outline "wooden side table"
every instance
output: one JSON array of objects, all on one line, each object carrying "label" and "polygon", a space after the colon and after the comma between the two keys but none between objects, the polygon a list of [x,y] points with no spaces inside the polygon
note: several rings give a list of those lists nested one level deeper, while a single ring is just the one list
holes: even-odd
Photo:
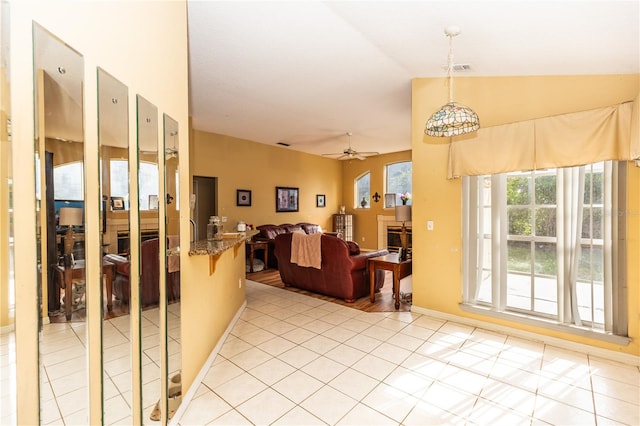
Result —
[{"label": "wooden side table", "polygon": [[268,241],[260,240],[253,240],[246,242],[249,254],[250,273],[254,273],[253,269],[254,251],[262,249],[264,250],[264,261],[265,269],[267,269],[268,255],[269,244]]},{"label": "wooden side table", "polygon": [[391,253],[386,255],[367,259],[370,276],[370,301],[375,303],[375,273],[376,269],[379,269],[391,271],[393,275],[393,289],[395,300],[395,309],[399,311],[400,303],[400,279],[412,274],[412,266],[411,259],[400,261],[398,253]]},{"label": "wooden side table", "polygon": [[[57,265],[56,270],[58,277],[59,288],[65,288],[65,313],[67,321],[71,320],[72,312],[72,282],[73,278],[85,278],[85,260],[78,260],[73,266],[72,268],[67,268],[63,265]],[[105,284],[106,288],[107,306],[109,313],[112,309],[113,294],[112,289],[112,283],[114,274],[115,266],[113,263],[103,259],[102,266],[103,275],[106,276],[106,280]]]}]

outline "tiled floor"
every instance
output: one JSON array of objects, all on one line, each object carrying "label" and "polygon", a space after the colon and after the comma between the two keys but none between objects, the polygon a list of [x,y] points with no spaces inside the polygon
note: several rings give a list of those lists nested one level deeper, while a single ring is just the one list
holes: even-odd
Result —
[{"label": "tiled floor", "polygon": [[180,419],[180,425],[230,424],[321,425],[327,424],[356,425],[399,424],[408,425],[463,424],[474,425],[615,424],[640,425],[640,368],[539,343],[408,312],[394,313],[368,313],[247,280],[247,306]]},{"label": "tiled floor", "polygon": [[[86,357],[86,323],[82,322],[49,323],[43,326],[40,338],[41,370],[41,424],[88,425]],[[127,315],[103,321],[104,378],[105,424],[131,425],[131,397],[130,317]],[[144,424],[159,424],[148,419],[149,415],[160,395],[160,356],[158,335],[159,325],[159,312],[157,308],[143,310],[142,319],[143,352],[142,365]],[[16,425],[15,376],[15,333],[5,333],[0,338],[1,379],[0,386],[2,400],[0,425]],[[168,305],[168,336],[169,371],[173,374],[180,369],[180,303]]]}]

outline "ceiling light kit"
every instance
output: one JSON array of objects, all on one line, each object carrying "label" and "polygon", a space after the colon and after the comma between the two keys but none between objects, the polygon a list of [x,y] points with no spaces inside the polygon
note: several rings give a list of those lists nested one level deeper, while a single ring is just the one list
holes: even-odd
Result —
[{"label": "ceiling light kit", "polygon": [[438,137],[449,137],[477,131],[480,127],[478,116],[472,109],[462,104],[454,102],[453,97],[453,52],[452,41],[454,37],[460,34],[460,28],[456,26],[447,26],[444,31],[446,36],[449,37],[449,48],[447,74],[449,89],[449,102],[443,106],[428,119],[425,129],[425,134]]}]

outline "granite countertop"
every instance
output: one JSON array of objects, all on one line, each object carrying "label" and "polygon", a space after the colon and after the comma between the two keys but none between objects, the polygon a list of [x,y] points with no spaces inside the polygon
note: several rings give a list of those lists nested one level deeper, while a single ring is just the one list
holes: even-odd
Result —
[{"label": "granite countertop", "polygon": [[217,241],[201,240],[191,243],[189,253],[190,256],[206,255],[218,255],[242,242],[250,239],[260,232],[256,230],[249,230],[251,231],[241,232],[225,233],[224,238]]}]

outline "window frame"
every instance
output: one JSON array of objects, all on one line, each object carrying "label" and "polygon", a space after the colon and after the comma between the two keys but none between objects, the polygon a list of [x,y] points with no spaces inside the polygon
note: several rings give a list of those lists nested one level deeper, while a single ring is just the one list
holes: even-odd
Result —
[{"label": "window frame", "polygon": [[[403,160],[395,162],[387,163],[384,166],[384,182],[385,194],[395,194],[395,202],[394,206],[401,205],[402,203],[400,196],[403,193],[412,193],[412,165],[413,167],[412,160]],[[399,192],[389,188],[390,181],[390,177],[389,168],[401,164],[411,164],[411,175],[409,181],[409,187]],[[412,205],[412,199],[407,200],[407,205]],[[391,209],[395,207],[386,207],[384,208]]]},{"label": "window frame", "polygon": [[[371,174],[370,170],[369,170],[357,176],[354,180],[354,209],[360,209],[365,210],[371,208]],[[362,197],[366,198],[366,205],[363,207],[361,204],[360,194],[359,187],[359,183],[366,177],[368,177],[368,184],[367,195]]]}]

